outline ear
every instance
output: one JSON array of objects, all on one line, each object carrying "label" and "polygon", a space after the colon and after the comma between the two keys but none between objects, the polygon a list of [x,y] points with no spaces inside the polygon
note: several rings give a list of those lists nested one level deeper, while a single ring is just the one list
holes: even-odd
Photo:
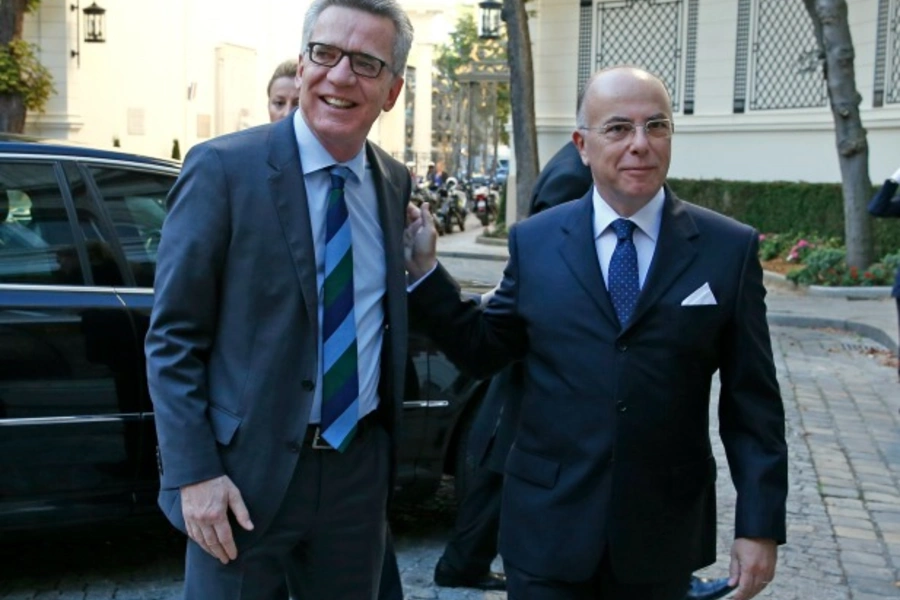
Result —
[{"label": "ear", "polygon": [[395,104],[398,98],[404,82],[404,78],[399,76],[394,76],[388,95],[382,108],[384,112],[390,111]]},{"label": "ear", "polygon": [[581,130],[577,129],[573,131],[572,138],[573,142],[578,150],[582,161],[584,165],[589,166],[589,163],[585,148],[585,138]]}]

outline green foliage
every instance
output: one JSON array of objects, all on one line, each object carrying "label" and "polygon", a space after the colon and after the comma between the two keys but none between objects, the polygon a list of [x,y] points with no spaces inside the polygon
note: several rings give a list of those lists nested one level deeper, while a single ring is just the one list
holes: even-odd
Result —
[{"label": "green foliage", "polygon": [[[668,182],[677,194],[691,202],[730,216],[754,227],[760,232],[797,235],[793,232],[802,232],[825,239],[835,238],[841,245],[844,235],[843,195],[840,184],[831,184],[796,182],[757,182],[709,180],[672,179]],[[900,249],[900,227],[889,219],[873,219],[873,232],[876,256],[894,252]],[[872,196],[878,191],[876,186],[872,191]]]},{"label": "green foliage", "polygon": [[768,261],[785,254],[788,249],[791,245],[789,234],[772,233],[767,234],[760,234],[759,241],[759,256],[762,261]]},{"label": "green foliage", "polygon": [[35,12],[38,8],[40,4],[41,0],[26,0],[25,11],[27,13],[31,13]]},{"label": "green foliage", "polygon": [[0,45],[0,94],[13,95],[21,95],[26,109],[31,110],[43,110],[51,94],[55,92],[50,72],[37,59],[35,53],[36,47],[21,39],[15,39],[5,46]]},{"label": "green foliage", "polygon": [[[450,34],[450,43],[437,46],[434,64],[438,72],[438,77],[450,81],[454,90],[459,88],[458,75],[461,69],[469,67],[481,51],[495,58],[506,61],[507,57],[506,51],[507,45],[505,30],[500,39],[483,40],[479,38],[477,25],[473,14],[466,14],[458,19],[455,29]],[[506,83],[502,83],[497,86],[497,100],[496,115],[500,123],[507,123],[511,113],[510,85]],[[505,144],[509,144],[509,133],[501,126],[500,131],[500,141]],[[485,111],[494,107],[484,107]]]}]

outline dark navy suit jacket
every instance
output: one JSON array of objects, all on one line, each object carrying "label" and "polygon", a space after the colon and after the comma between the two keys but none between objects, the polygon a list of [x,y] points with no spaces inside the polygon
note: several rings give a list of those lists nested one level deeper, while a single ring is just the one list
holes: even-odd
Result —
[{"label": "dark navy suit jacket", "polygon": [[[501,513],[500,554],[517,567],[542,578],[581,582],[592,576],[607,551],[617,578],[630,583],[656,583],[684,576],[716,560],[715,464],[709,434],[709,401],[713,374],[720,371],[719,427],[737,494],[735,536],[786,539],[787,451],[784,432],[784,413],[772,359],[756,230],[678,199],[667,189],[660,233],[652,263],[631,322],[621,330],[606,290],[594,244],[591,193],[516,224],[509,233],[510,258],[500,287],[483,311],[461,301],[454,280],[440,267],[410,294],[410,308],[427,321],[431,334],[453,360],[477,377],[489,376],[513,360],[524,361],[524,397],[515,441],[506,462]],[[716,298],[715,304],[685,307],[681,302],[706,283]]]}]

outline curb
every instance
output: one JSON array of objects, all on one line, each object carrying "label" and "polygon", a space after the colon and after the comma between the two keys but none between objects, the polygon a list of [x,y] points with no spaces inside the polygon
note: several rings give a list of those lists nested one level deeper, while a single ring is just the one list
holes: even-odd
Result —
[{"label": "curb", "polygon": [[437,253],[438,257],[463,258],[481,260],[488,260],[504,262],[508,262],[508,256],[499,254],[473,252],[469,251],[456,251],[450,250],[446,251],[438,250]]},{"label": "curb", "polygon": [[821,285],[799,286],[787,279],[785,275],[778,273],[764,270],[763,274],[764,284],[775,286],[811,296],[856,299],[878,299],[891,297],[891,286],[852,287],[820,286]]},{"label": "curb", "polygon": [[832,328],[852,332],[872,340],[885,347],[894,357],[898,357],[898,348],[892,337],[880,328],[862,323],[840,319],[800,316],[783,313],[770,313],[766,316],[769,322],[775,325],[790,326],[806,328]]}]

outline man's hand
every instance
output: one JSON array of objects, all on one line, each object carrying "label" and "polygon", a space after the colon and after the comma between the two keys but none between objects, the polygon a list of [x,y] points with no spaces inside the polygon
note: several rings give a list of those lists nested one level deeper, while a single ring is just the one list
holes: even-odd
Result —
[{"label": "man's hand", "polygon": [[774,540],[757,538],[739,538],[734,541],[731,552],[730,576],[729,585],[738,586],[732,600],[749,600],[761,592],[773,580],[777,558],[777,545]]},{"label": "man's hand", "polygon": [[437,263],[436,252],[437,231],[434,225],[434,220],[429,209],[429,205],[426,201],[420,208],[411,203],[407,205],[407,226],[403,235],[406,266],[410,279],[409,283],[413,283],[432,270]]},{"label": "man's hand", "polygon": [[249,514],[238,489],[228,477],[224,475],[213,479],[182,487],[181,492],[182,509],[188,535],[207,552],[226,564],[237,557],[237,551],[228,517],[229,510],[233,513],[238,523],[248,531],[254,529]]}]

